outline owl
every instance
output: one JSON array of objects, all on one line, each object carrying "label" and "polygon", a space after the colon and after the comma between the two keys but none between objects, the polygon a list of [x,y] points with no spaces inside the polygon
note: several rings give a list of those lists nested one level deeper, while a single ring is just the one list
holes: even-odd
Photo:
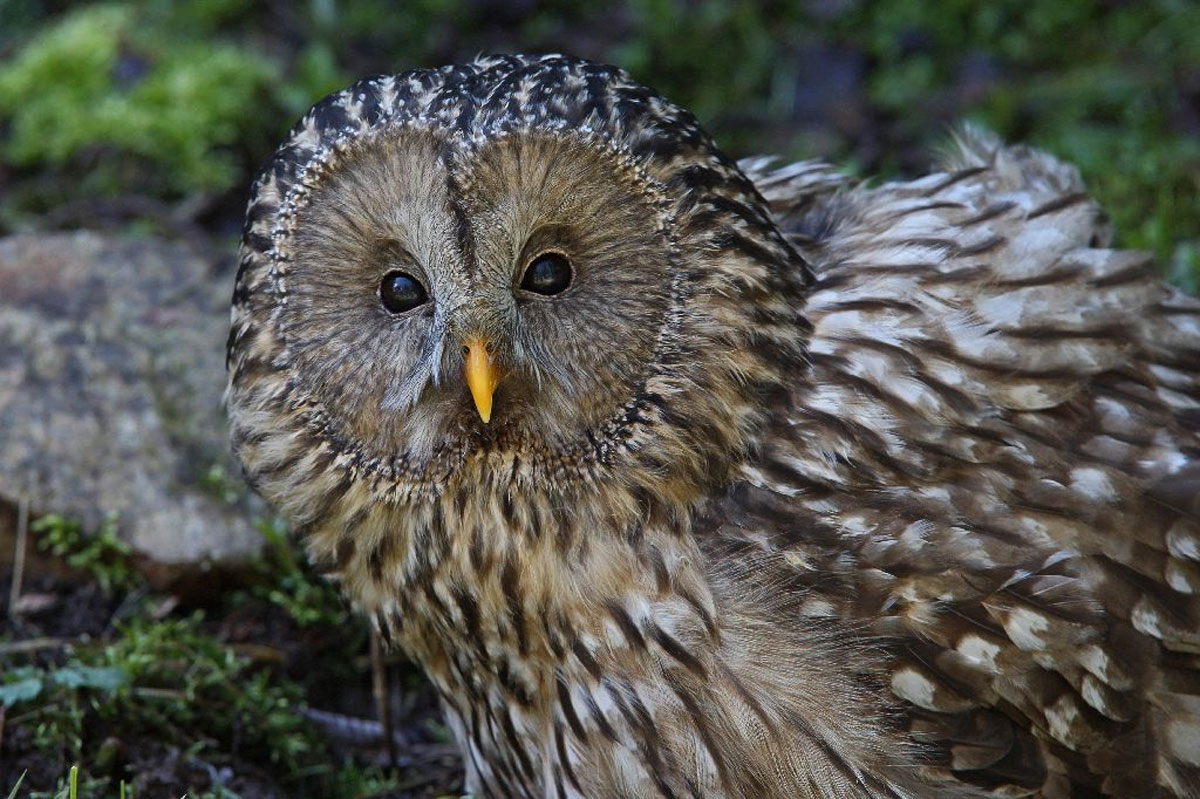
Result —
[{"label": "owl", "polygon": [[770,159],[730,160],[691,115],[615,68],[565,56],[512,55],[363,80],[317,104],[295,127],[255,182],[245,224],[228,347],[231,440],[249,481],[292,525],[307,551],[386,638],[425,669],[463,754],[469,790],[477,797],[876,797],[1200,797],[1200,303],[1160,283],[1147,254],[1109,249],[1107,224],[1071,166],[967,130],[937,172],[910,182],[864,185],[816,162],[773,167]]}]

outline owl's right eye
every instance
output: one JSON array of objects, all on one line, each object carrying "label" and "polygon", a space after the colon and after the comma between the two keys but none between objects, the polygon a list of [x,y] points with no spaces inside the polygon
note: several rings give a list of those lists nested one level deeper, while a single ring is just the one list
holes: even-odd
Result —
[{"label": "owl's right eye", "polygon": [[399,314],[413,309],[424,303],[428,298],[426,290],[416,278],[404,272],[394,271],[386,274],[381,281],[379,292],[381,301],[385,309],[394,314]]}]

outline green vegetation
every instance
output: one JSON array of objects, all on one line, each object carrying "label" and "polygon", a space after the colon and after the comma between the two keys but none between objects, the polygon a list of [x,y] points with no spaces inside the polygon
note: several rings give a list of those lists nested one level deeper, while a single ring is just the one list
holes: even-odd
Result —
[{"label": "green vegetation", "polygon": [[244,498],[246,487],[239,479],[230,473],[222,463],[214,463],[205,471],[199,475],[198,481],[201,488],[210,495],[226,505],[234,505]]},{"label": "green vegetation", "polygon": [[[58,784],[40,784],[26,775],[12,775],[9,799],[58,799],[72,794],[69,782],[85,797],[157,795],[156,785],[185,786],[191,799],[236,799],[243,794],[222,774],[266,773],[288,796],[353,797],[387,794],[401,777],[335,757],[304,715],[309,681],[353,679],[345,653],[366,651],[366,624],[349,613],[332,588],[306,568],[278,520],[259,524],[268,541],[267,556],[240,588],[229,591],[208,613],[219,620],[214,625],[201,610],[170,616],[175,600],[149,592],[129,560],[129,548],[116,537],[116,521],[112,517],[90,536],[78,522],[51,514],[32,523],[40,548],[97,585],[117,609],[108,623],[109,611],[100,611],[97,634],[71,637],[0,640],[0,697],[6,737],[15,738],[23,761],[57,765]],[[247,651],[260,653],[257,663],[223,640],[230,616],[266,619],[274,613],[277,620],[259,623],[312,628],[336,655],[308,680],[282,673],[274,647],[252,640]],[[249,797],[265,795],[252,787]]]},{"label": "green vegetation", "polygon": [[137,618],[106,646],[74,646],[63,663],[45,666],[29,665],[5,669],[0,699],[7,709],[7,724],[33,728],[33,747],[59,761],[84,763],[86,796],[114,795],[121,780],[135,781],[138,775],[126,773],[120,758],[120,742],[111,737],[117,730],[124,739],[147,734],[167,749],[185,752],[194,769],[220,765],[232,749],[245,761],[261,763],[297,779],[327,769],[320,739],[299,713],[304,697],[297,686],[274,679],[268,672],[258,671],[199,629],[200,616],[157,622]]},{"label": "green vegetation", "polygon": [[249,594],[278,606],[300,627],[320,624],[340,629],[353,622],[346,606],[329,583],[316,578],[298,556],[294,546],[288,538],[285,524],[279,518],[268,521],[261,521],[256,525],[267,541],[267,557],[256,565],[260,578],[251,588]]},{"label": "green vegetation", "polygon": [[[210,39],[189,39],[171,25],[146,25],[130,5],[96,5],[75,11],[34,36],[0,72],[0,115],[11,120],[2,156],[13,166],[69,174],[74,180],[70,192],[79,196],[110,196],[129,191],[155,196],[171,197],[189,193],[225,190],[243,174],[229,148],[256,132],[247,117],[279,77],[275,63],[246,49]],[[75,198],[53,192],[63,187],[49,185],[50,195],[39,198],[45,202]]]},{"label": "green vegetation", "polygon": [[[156,780],[168,780],[176,786],[190,778],[199,781],[187,786],[187,796],[197,799],[238,799],[240,792],[222,784],[219,774],[265,771],[292,796],[341,798],[383,794],[397,783],[397,776],[345,762],[340,767],[321,736],[303,716],[304,698],[302,687],[240,657],[201,628],[202,616],[162,621],[139,617],[119,630],[107,645],[67,647],[68,658],[60,664],[11,666],[12,656],[1,657],[0,703],[6,710],[6,728],[32,730],[31,747],[48,762],[74,763],[70,780],[80,780],[82,797],[137,796]],[[66,796],[64,785],[21,793],[17,782],[8,796],[35,799]],[[164,777],[163,763],[182,762]],[[139,751],[132,761],[126,757],[126,745]]]},{"label": "green vegetation", "polygon": [[[762,139],[736,129],[745,124],[772,125],[787,114],[797,87],[814,77],[797,72],[801,61],[787,54],[825,43],[845,50],[864,71],[866,112],[887,143],[869,163],[858,165],[864,173],[891,175],[920,168],[906,153],[914,142],[926,154],[946,139],[946,131],[960,119],[970,119],[1010,140],[1031,143],[1075,164],[1113,219],[1121,246],[1154,249],[1172,279],[1194,291],[1200,290],[1200,120],[1194,109],[1200,93],[1200,5],[1186,0],[1150,0],[1140,3],[1109,3],[1093,0],[1065,3],[1000,0],[996,2],[909,0],[815,4],[676,3],[669,0],[641,0],[630,4],[638,18],[637,35],[613,52],[617,61],[716,125],[719,140],[758,149]],[[822,156],[854,163],[861,147],[847,135],[828,153],[787,150],[792,157]],[[811,8],[820,5],[841,9],[817,18]]]},{"label": "green vegetation", "polygon": [[85,572],[98,582],[105,593],[111,593],[116,590],[130,590],[140,583],[141,577],[129,560],[131,548],[119,538],[116,516],[109,516],[99,528],[90,534],[85,534],[80,522],[55,514],[49,514],[34,521],[30,527],[38,537],[38,548],[64,560],[69,567]]}]

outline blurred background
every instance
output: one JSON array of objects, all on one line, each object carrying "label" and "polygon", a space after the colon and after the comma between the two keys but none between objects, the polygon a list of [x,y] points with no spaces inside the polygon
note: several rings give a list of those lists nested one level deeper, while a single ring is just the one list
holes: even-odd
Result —
[{"label": "blurred background", "polygon": [[729,154],[828,159],[864,179],[920,175],[955,124],[967,119],[1073,162],[1112,218],[1119,246],[1154,250],[1166,278],[1191,292],[1200,289],[1200,5],[1192,0],[801,0],[749,3],[685,0],[538,3],[531,0],[266,0],[198,0],[85,3],[0,1],[0,797],[67,797],[72,778],[81,797],[427,797],[458,794],[458,759],[420,676],[396,656],[372,651],[366,627],[305,564],[280,523],[250,497],[228,456],[221,408],[222,352],[241,219],[253,174],[299,115],[321,97],[362,76],[467,60],[480,52],[562,51],[617,64],[698,116]]},{"label": "blurred background", "polygon": [[1176,280],[1194,286],[1200,263],[1200,6],[1192,0],[1015,0],[722,2],[711,0],[537,3],[532,0],[268,0],[145,0],[139,3],[59,3],[40,0],[0,0],[0,231],[110,225],[167,233],[236,231],[249,178],[292,122],[317,99],[363,75],[458,62],[481,52],[562,51],[617,64],[700,117],[727,151],[739,157],[766,151],[794,158],[825,157],[864,175],[904,175],[926,168],[930,147],[945,140],[948,127],[963,119],[975,120],[1011,140],[1034,143],[1080,166],[1088,185],[1113,215],[1122,245],[1153,249]]}]

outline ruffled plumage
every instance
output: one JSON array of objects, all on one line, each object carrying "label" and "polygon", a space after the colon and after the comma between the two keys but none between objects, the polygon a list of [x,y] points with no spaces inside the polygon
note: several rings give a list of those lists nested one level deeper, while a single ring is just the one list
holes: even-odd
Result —
[{"label": "ruffled plumage", "polygon": [[[322,101],[299,122],[255,185],[245,228],[229,346],[232,440],[251,483],[293,522],[311,554],[386,637],[425,667],[463,751],[469,789],[489,797],[861,797],[1200,797],[1200,303],[1162,284],[1148,255],[1108,248],[1109,229],[1074,170],[1043,154],[966,130],[939,171],[912,182],[861,185],[823,164],[728,160],[691,116],[613,68],[563,56],[507,56],[365,80]],[[490,423],[480,422],[458,372],[464,333],[489,336],[503,379]],[[572,260],[582,277],[561,299],[523,299],[511,284],[529,255],[550,251]],[[405,316],[379,309],[379,279],[389,267],[426,282],[430,302]]]},{"label": "ruffled plumage", "polygon": [[987,136],[968,129],[943,170],[916,181],[866,188],[809,163],[772,170],[762,161],[745,163],[788,237],[816,274],[804,311],[812,325],[810,373],[800,376],[759,457],[744,463],[737,524],[720,526],[721,536],[766,538],[801,569],[780,568],[821,611],[860,619],[888,642],[891,691],[902,699],[914,737],[938,749],[936,769],[947,777],[1003,791],[1040,789],[1039,795],[1200,796],[1200,522],[1196,502],[1200,484],[1200,303],[1162,284],[1148,254],[1110,249],[1104,217],[1072,168],[1027,147],[1006,148]]}]

